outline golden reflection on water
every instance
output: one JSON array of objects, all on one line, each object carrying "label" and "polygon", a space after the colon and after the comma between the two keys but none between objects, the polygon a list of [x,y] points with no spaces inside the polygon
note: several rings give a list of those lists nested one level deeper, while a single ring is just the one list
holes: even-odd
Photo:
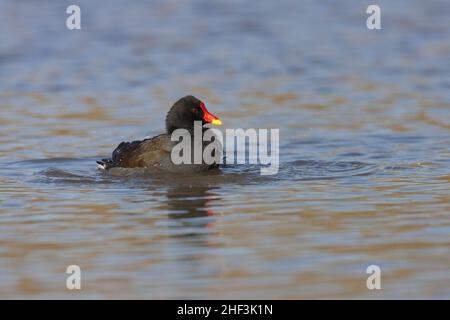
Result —
[{"label": "golden reflection on water", "polygon": [[[398,191],[415,181],[406,179],[382,182],[398,185],[364,186],[377,192],[371,196],[360,195],[356,192],[345,196],[345,202],[325,194],[332,184],[339,188],[339,183],[302,182],[303,186],[292,186],[284,190],[284,197],[276,199],[250,189],[238,196],[226,193],[222,196],[218,187],[171,187],[162,192],[152,188],[138,196],[124,194],[108,203],[96,203],[95,199],[106,201],[98,196],[88,196],[92,188],[65,186],[64,196],[59,199],[51,188],[35,189],[28,187],[2,187],[2,194],[9,194],[12,202],[18,197],[27,209],[13,213],[7,206],[2,206],[0,212],[9,221],[1,227],[2,270],[9,270],[0,294],[5,297],[41,297],[127,298],[199,297],[207,294],[209,298],[233,298],[254,295],[261,297],[291,298],[392,297],[389,293],[370,294],[364,286],[365,266],[371,262],[398,263],[399,267],[390,267],[382,276],[387,288],[405,297],[420,295],[439,295],[448,288],[441,282],[418,283],[421,274],[450,264],[446,254],[436,256],[432,252],[448,252],[450,242],[447,238],[428,237],[426,232],[436,224],[441,228],[450,228],[446,213],[450,207],[449,199],[430,192]],[[64,288],[64,267],[79,261],[86,278],[82,292],[68,293]],[[416,197],[427,193],[432,197],[427,201],[411,201],[411,197]],[[127,201],[137,201],[141,205],[127,211]],[[350,203],[365,204],[366,209],[351,210]],[[309,197],[299,201],[298,196],[307,189]],[[405,283],[419,291],[403,290]],[[203,284],[197,286],[194,274],[199,276]],[[278,192],[268,187],[264,193]],[[434,208],[427,215],[423,208]],[[336,243],[333,238],[342,239]],[[325,256],[329,263],[323,263]]]}]

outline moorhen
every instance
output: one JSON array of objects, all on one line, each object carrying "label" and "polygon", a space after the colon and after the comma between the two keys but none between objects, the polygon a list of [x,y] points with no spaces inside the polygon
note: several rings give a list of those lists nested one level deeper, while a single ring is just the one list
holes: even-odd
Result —
[{"label": "moorhen", "polygon": [[[191,95],[188,95],[178,100],[171,108],[167,114],[165,122],[166,124],[166,133],[158,135],[152,138],[136,141],[120,143],[117,148],[113,151],[111,158],[97,161],[100,169],[104,170],[108,170],[112,168],[142,168],[159,167],[171,171],[187,170],[190,171],[203,171],[218,167],[218,164],[182,164],[177,165],[172,162],[171,157],[171,152],[174,145],[179,142],[171,141],[171,135],[174,130],[182,128],[188,130],[192,137],[194,135],[194,121],[202,121],[202,125],[207,123],[211,123],[217,125],[223,124],[217,117],[208,112],[203,102]],[[203,142],[203,148],[208,144],[213,142]],[[203,127],[203,131],[207,130]],[[190,141],[194,141],[193,137]]]}]

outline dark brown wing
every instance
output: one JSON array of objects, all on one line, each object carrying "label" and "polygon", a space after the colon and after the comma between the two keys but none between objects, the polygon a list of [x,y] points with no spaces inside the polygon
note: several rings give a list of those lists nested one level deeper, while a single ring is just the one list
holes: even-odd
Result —
[{"label": "dark brown wing", "polygon": [[170,158],[170,154],[173,143],[167,134],[162,134],[151,138],[140,141],[126,142],[122,142],[113,152],[111,159],[105,159],[97,162],[104,169],[109,169],[115,167],[124,167],[128,168],[141,167],[146,167],[166,163]]}]

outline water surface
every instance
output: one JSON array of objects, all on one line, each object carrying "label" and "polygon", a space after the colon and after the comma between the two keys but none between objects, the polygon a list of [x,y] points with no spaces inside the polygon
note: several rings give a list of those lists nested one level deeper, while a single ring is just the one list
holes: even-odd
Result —
[{"label": "water surface", "polygon": [[[4,1],[0,5],[0,297],[7,298],[376,298],[450,298],[450,74],[450,5],[448,1],[377,1],[382,9],[382,31],[369,31],[366,27],[365,4],[358,1],[206,1],[140,1],[126,6],[122,1],[78,1],[82,9],[82,31],[68,31],[65,27],[65,1]],[[199,97],[225,124],[224,128],[280,128],[280,169],[278,175],[262,177],[256,165],[228,166],[219,173],[188,176],[159,174],[118,176],[103,173],[96,168],[95,161],[109,154],[120,141],[139,139],[162,132],[166,112],[175,100],[188,93]],[[82,291],[72,292],[65,288],[67,266],[75,264],[82,268]],[[366,287],[366,266],[377,264],[382,270],[382,291],[369,291]]]}]

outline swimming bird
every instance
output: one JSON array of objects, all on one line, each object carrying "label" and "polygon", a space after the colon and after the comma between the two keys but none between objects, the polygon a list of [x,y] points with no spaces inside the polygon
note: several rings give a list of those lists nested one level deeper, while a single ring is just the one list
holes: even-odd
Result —
[{"label": "swimming bird", "polygon": [[[218,164],[174,164],[171,159],[171,155],[172,149],[177,142],[171,141],[171,134],[177,129],[186,129],[193,137],[194,131],[194,121],[201,121],[202,125],[209,123],[217,125],[222,125],[221,121],[207,110],[204,103],[192,95],[188,95],[178,100],[171,108],[167,114],[165,122],[167,132],[148,139],[120,143],[117,148],[113,151],[111,158],[103,159],[97,162],[99,168],[103,170],[108,170],[112,168],[139,168],[160,167],[169,171],[177,171],[181,170],[194,171],[203,171],[218,167]],[[203,149],[205,146],[205,142],[203,142]]]}]

